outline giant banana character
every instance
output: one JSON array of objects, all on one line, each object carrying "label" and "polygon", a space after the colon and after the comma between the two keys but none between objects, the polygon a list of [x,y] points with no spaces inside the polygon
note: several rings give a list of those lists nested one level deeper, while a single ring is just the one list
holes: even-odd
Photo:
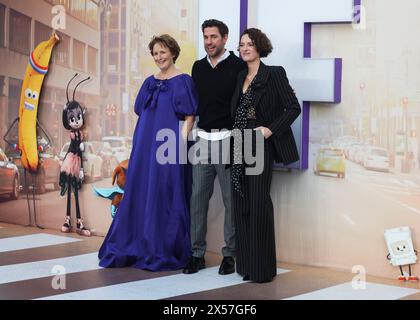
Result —
[{"label": "giant banana character", "polygon": [[29,61],[22,87],[19,110],[18,135],[19,139],[18,146],[21,153],[21,160],[24,167],[31,173],[36,173],[38,168],[38,156],[37,135],[36,131],[38,106],[40,98],[40,93],[44,78],[48,71],[48,67],[52,52],[55,45],[60,39],[54,32],[50,39],[39,44],[30,55]]},{"label": "giant banana character", "polygon": [[[49,40],[43,42],[38,45],[31,54],[29,59],[29,63],[27,67],[22,87],[19,110],[18,118],[14,120],[12,124],[7,131],[3,138],[6,143],[11,147],[15,149],[19,149],[21,153],[21,161],[24,167],[24,173],[25,185],[27,184],[26,175],[26,170],[32,174],[33,206],[35,223],[39,228],[43,229],[43,227],[39,226],[36,219],[35,190],[34,177],[38,169],[38,160],[37,125],[44,134],[50,144],[51,142],[48,134],[37,121],[37,115],[40,93],[44,78],[48,71],[48,67],[52,52],[55,45],[60,39],[54,32]],[[18,121],[18,140],[17,144],[13,141],[9,141],[7,137],[16,123]],[[29,221],[29,225],[32,225],[32,220],[29,197],[29,193],[27,192],[28,211]]]}]

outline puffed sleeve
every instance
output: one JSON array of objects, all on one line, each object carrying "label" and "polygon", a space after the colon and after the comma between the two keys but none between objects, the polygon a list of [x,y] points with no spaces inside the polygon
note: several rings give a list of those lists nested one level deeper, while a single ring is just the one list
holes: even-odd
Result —
[{"label": "puffed sleeve", "polygon": [[148,84],[150,77],[148,77],[143,83],[139,91],[135,101],[134,107],[134,111],[140,118],[141,113],[144,108],[148,95]]},{"label": "puffed sleeve", "polygon": [[173,102],[174,110],[180,120],[184,120],[186,116],[191,115],[195,115],[197,111],[198,105],[198,98],[196,88],[192,78],[188,75],[180,75],[180,79],[176,79],[176,83],[174,89]]}]

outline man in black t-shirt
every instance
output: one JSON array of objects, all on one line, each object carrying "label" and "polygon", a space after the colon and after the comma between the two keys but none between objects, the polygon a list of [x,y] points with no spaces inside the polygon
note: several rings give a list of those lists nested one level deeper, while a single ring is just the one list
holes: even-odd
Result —
[{"label": "man in black t-shirt", "polygon": [[233,53],[226,50],[225,46],[228,39],[228,27],[222,22],[214,19],[205,21],[202,25],[205,49],[207,53],[206,57],[195,62],[192,71],[192,76],[197,88],[199,100],[198,113],[199,118],[197,140],[193,148],[200,152],[194,152],[195,156],[193,163],[193,180],[192,193],[190,205],[192,254],[187,265],[182,271],[187,274],[195,273],[205,267],[204,257],[206,250],[207,216],[209,201],[213,193],[214,180],[217,174],[219,180],[225,209],[224,232],[225,245],[222,249],[223,259],[219,269],[219,274],[232,274],[235,270],[235,232],[231,200],[231,169],[226,167],[230,154],[229,150],[230,132],[232,128],[231,109],[231,99],[236,86],[237,76],[240,71],[246,68],[246,64]]}]

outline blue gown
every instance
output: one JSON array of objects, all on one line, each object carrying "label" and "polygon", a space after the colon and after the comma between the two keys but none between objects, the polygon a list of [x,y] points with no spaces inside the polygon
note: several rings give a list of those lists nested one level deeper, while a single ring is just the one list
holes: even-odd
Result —
[{"label": "blue gown", "polygon": [[[176,137],[176,141],[180,140],[179,120],[184,120],[186,115],[195,115],[197,108],[197,95],[192,78],[186,74],[181,74],[167,80],[159,80],[152,76],[148,77],[144,82],[138,94],[135,104],[135,113],[140,116],[135,129],[133,140],[133,148],[130,157],[124,196],[117,213],[99,251],[100,267],[120,267],[131,266],[142,269],[157,271],[177,270],[185,266],[190,255],[190,229],[189,200],[191,193],[191,169],[189,164],[163,164],[158,163],[156,154],[164,143],[168,144],[169,138],[163,139],[157,139],[157,133],[162,129],[172,129]],[[179,148],[176,148],[177,159],[180,160]]]}]

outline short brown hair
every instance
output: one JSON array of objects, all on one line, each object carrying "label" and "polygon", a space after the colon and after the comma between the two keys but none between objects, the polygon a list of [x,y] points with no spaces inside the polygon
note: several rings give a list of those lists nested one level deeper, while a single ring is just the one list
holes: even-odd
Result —
[{"label": "short brown hair", "polygon": [[265,33],[263,33],[260,29],[254,28],[249,28],[242,32],[240,39],[241,39],[246,33],[253,42],[256,50],[262,58],[266,57],[272,52],[273,48],[272,44],[270,40]]},{"label": "short brown hair", "polygon": [[165,34],[158,36],[154,36],[149,44],[149,49],[152,56],[153,56],[153,49],[156,43],[158,43],[168,48],[173,56],[174,56],[173,60],[174,64],[179,56],[181,50],[178,43],[177,42],[174,38],[167,34]]}]

